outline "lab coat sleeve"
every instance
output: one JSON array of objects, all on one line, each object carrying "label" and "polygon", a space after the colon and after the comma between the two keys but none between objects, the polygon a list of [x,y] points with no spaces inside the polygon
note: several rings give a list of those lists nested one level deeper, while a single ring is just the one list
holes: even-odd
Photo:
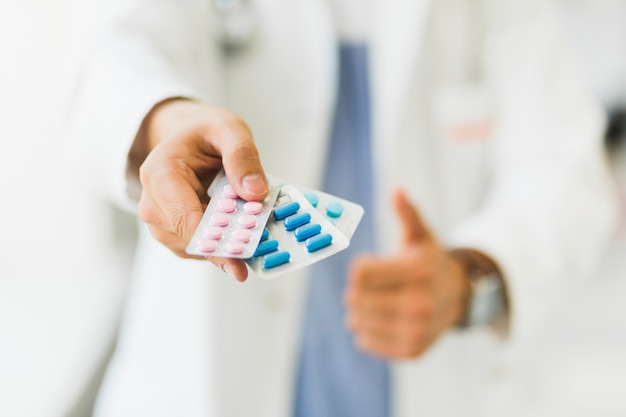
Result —
[{"label": "lab coat sleeve", "polygon": [[602,138],[604,117],[599,107],[586,91],[562,37],[556,14],[550,2],[527,0],[520,2],[495,0],[491,6],[493,24],[487,36],[486,64],[488,81],[491,85],[495,100],[495,121],[492,181],[484,204],[478,212],[455,229],[448,238],[452,246],[477,248],[493,257],[502,269],[511,298],[511,337],[524,337],[556,300],[582,277],[589,276],[612,232],[616,216],[612,184],[605,159]]},{"label": "lab coat sleeve", "polygon": [[209,101],[217,100],[217,87],[219,51],[212,40],[210,2],[195,0],[181,2],[174,0],[136,0],[127,5],[127,12],[114,20],[85,57],[74,91],[70,113],[69,146],[72,159],[91,181],[91,187],[124,208],[135,209],[135,200],[129,196],[128,187],[133,185],[133,179],[127,172],[128,154],[143,119],[154,105],[167,98],[180,97]]}]

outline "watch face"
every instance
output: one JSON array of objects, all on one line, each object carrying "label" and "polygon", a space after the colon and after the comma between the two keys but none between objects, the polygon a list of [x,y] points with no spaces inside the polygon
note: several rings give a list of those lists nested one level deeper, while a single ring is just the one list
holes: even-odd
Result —
[{"label": "watch face", "polygon": [[473,326],[491,325],[503,310],[504,304],[504,294],[501,281],[495,274],[489,274],[472,280],[472,297],[470,303],[468,314],[468,325]]}]

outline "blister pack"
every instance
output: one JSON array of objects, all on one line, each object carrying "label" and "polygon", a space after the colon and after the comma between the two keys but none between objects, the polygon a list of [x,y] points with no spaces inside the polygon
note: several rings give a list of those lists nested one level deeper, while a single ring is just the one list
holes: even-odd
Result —
[{"label": "blister pack", "polygon": [[264,228],[272,211],[279,192],[279,186],[270,186],[269,196],[262,202],[250,202],[242,199],[234,191],[223,170],[216,177],[209,188],[208,193],[211,198],[198,227],[194,233],[186,249],[187,253],[192,255],[237,258],[245,259],[252,257],[261,239]]},{"label": "blister pack", "polygon": [[310,204],[318,210],[327,220],[341,231],[348,239],[352,238],[364,214],[364,210],[362,206],[358,204],[321,191],[302,187],[298,187]]},{"label": "blister pack", "polygon": [[[274,211],[268,222],[260,243],[252,258],[246,261],[250,267],[259,277],[269,279],[303,267],[328,257],[348,247],[349,243],[349,238],[326,218],[326,214],[314,207],[299,189],[291,185],[282,185],[274,207]],[[364,211],[361,207],[359,217],[346,223],[347,229],[356,228]],[[324,199],[331,200],[330,196],[324,193]],[[355,214],[359,210],[351,206]],[[336,219],[341,218],[342,212]]]}]

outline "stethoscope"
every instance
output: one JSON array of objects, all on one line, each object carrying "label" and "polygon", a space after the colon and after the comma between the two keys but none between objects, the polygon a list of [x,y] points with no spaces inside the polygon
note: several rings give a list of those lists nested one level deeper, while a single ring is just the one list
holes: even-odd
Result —
[{"label": "stethoscope", "polygon": [[219,18],[216,24],[216,34],[221,47],[224,53],[228,55],[234,55],[248,48],[253,42],[256,36],[258,28],[256,12],[251,4],[250,0],[213,0],[213,4]]}]

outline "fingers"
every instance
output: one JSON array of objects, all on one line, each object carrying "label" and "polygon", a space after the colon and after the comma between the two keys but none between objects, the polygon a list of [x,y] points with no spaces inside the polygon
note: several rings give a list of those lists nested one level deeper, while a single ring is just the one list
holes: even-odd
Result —
[{"label": "fingers", "polygon": [[431,240],[432,236],[426,224],[421,217],[417,209],[416,209],[402,190],[398,189],[394,193],[393,199],[396,212],[400,221],[400,225],[402,230],[402,242],[405,246],[415,243]]},{"label": "fingers", "polygon": [[438,333],[439,313],[433,289],[408,284],[391,289],[370,288],[352,292],[350,296],[346,296],[346,324],[354,335],[355,341],[359,348],[371,354],[389,359],[402,359],[415,357],[421,355],[433,341]]},{"label": "fingers", "polygon": [[269,192],[265,174],[261,166],[257,150],[255,146],[251,143],[240,143],[231,145],[224,150],[223,161],[226,174],[237,194],[245,200],[252,201],[263,201],[267,196]]},{"label": "fingers", "polygon": [[246,265],[244,261],[240,259],[229,258],[213,257],[207,257],[207,259],[223,271],[229,275],[233,277],[240,282],[245,282],[248,276],[248,271]]},{"label": "fingers", "polygon": [[398,326],[394,328],[390,326],[378,328],[382,331],[369,330],[355,333],[355,342],[360,349],[371,354],[385,359],[392,360],[412,359],[421,356],[432,344],[437,337],[427,326],[408,323],[404,326]]},{"label": "fingers", "polygon": [[152,116],[150,133],[155,137],[155,145],[140,168],[140,179],[144,190],[166,216],[174,230],[182,238],[188,240],[201,218],[202,206],[199,197],[205,197],[205,188],[222,166],[235,191],[244,199],[262,201],[269,192],[264,171],[261,165],[259,155],[248,127],[244,121],[233,113],[189,100],[174,100],[163,105]]},{"label": "fingers", "polygon": [[148,162],[142,166],[140,171],[141,179],[144,189],[139,205],[139,215],[142,220],[151,225],[175,234],[180,238],[179,245],[184,248],[196,229],[202,217],[203,207],[196,191],[192,185],[198,180],[192,170],[183,166],[178,169],[173,168],[165,162],[161,169],[151,169],[152,164]]},{"label": "fingers", "polygon": [[439,293],[438,246],[431,244],[424,244],[407,247],[398,256],[391,258],[380,258],[371,256],[359,258],[354,262],[350,271],[349,283],[344,298],[347,312],[346,323],[355,336],[355,340],[359,347],[369,353],[389,359],[409,358],[421,355],[444,329],[441,297]]},{"label": "fingers", "polygon": [[[200,210],[198,219],[192,218],[192,214],[181,208],[178,215],[174,208],[167,210],[162,210],[158,204],[144,192],[139,203],[139,215],[142,220],[147,223],[150,231],[153,237],[181,258],[207,259],[225,272],[241,282],[245,281],[248,275],[248,271],[245,262],[241,260],[215,257],[207,257],[191,256],[186,253],[185,249],[189,241],[186,230],[194,231],[202,215],[202,207]],[[186,198],[191,201],[191,196],[187,195]],[[172,215],[174,219],[182,219],[178,221],[172,220]],[[184,226],[182,222],[188,222]],[[167,198],[162,195],[161,198]]]},{"label": "fingers", "polygon": [[[206,189],[218,171],[223,167],[231,184],[239,196],[247,200],[262,201],[268,196],[269,190],[258,152],[248,126],[233,113],[189,100],[172,100],[162,104],[151,116],[148,134],[149,153],[139,170],[141,184],[143,188],[138,210],[140,218],[147,223],[153,236],[179,257],[190,257],[184,250],[202,219],[207,200]],[[240,281],[244,281],[249,273],[243,260],[209,257],[211,262]]]},{"label": "fingers", "polygon": [[433,246],[414,246],[406,249],[398,256],[391,258],[383,258],[372,256],[362,256],[354,260],[351,265],[349,274],[350,278],[350,288],[392,288],[409,283],[428,285],[428,280],[436,274],[436,265],[434,261],[437,255]]},{"label": "fingers", "polygon": [[261,163],[258,151],[254,143],[251,132],[246,124],[236,116],[226,113],[220,126],[215,134],[218,151],[221,155],[225,172],[237,194],[245,200],[260,201],[266,198],[269,192],[266,176]]},{"label": "fingers", "polygon": [[407,279],[406,276],[411,273],[407,270],[403,272],[403,267],[393,260],[373,257],[364,256],[356,259],[352,264],[349,272],[351,287],[357,288],[376,287],[376,288],[393,287],[402,283]]},{"label": "fingers", "polygon": [[435,313],[435,307],[432,294],[432,288],[415,285],[407,285],[393,289],[363,289],[347,293],[345,298],[345,302],[351,313],[354,314],[354,318],[366,319],[372,317],[385,317],[396,320],[431,319]]}]

